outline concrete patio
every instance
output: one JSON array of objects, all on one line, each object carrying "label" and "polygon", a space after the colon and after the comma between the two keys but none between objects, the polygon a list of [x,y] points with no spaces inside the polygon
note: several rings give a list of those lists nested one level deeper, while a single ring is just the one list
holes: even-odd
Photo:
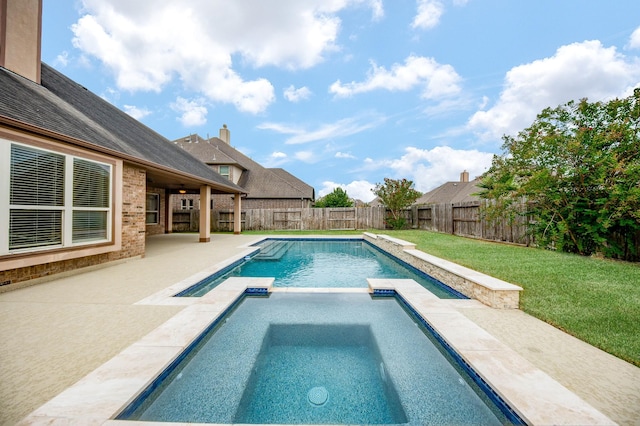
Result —
[{"label": "concrete patio", "polygon": [[[195,234],[175,234],[148,237],[146,256],[50,281],[0,295],[0,378],[0,424],[12,425],[181,311],[186,306],[143,304],[137,303],[178,282],[246,250],[246,245],[264,237],[253,235],[214,234],[210,243],[198,243]],[[470,300],[452,304],[461,313],[614,421],[623,425],[637,424],[640,417],[640,369],[601,351],[517,310],[495,310]]]}]

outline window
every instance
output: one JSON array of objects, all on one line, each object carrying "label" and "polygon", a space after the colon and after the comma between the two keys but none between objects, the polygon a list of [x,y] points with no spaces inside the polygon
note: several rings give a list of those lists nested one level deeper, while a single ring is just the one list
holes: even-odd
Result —
[{"label": "window", "polygon": [[194,209],[194,200],[192,199],[182,199],[181,202],[181,209],[184,210],[190,210]]},{"label": "window", "polygon": [[148,193],[146,196],[146,225],[155,224],[159,224],[159,217],[160,203],[159,194]]},{"label": "window", "polygon": [[102,240],[107,239],[107,223],[109,219],[110,193],[110,166],[82,159],[74,158],[73,163],[73,216],[72,239],[73,243]]},{"label": "window", "polygon": [[8,241],[3,241],[0,252],[32,251],[50,248],[67,247],[96,242],[106,242],[111,240],[111,190],[112,165],[15,143],[3,144],[6,150],[10,144],[9,164],[9,194]]},{"label": "window", "polygon": [[227,164],[226,166],[222,165],[220,166],[219,167],[219,174],[229,180],[230,178],[230,168]]}]

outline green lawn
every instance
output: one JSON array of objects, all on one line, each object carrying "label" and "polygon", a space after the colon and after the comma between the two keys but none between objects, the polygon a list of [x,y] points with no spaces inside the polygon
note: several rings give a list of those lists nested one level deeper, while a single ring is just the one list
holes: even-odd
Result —
[{"label": "green lawn", "polygon": [[[420,250],[515,284],[524,287],[520,300],[520,309],[616,356],[634,364],[640,366],[640,264],[614,261],[555,252],[539,249],[482,241],[426,231],[405,230],[401,231],[383,231],[389,235],[415,243]],[[335,234],[361,234],[361,231],[333,232]],[[333,234],[330,232],[308,231],[309,234]]]}]

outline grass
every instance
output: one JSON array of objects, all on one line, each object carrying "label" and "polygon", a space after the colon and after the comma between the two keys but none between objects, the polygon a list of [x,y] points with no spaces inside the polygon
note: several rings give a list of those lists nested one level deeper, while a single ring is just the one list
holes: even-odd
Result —
[{"label": "grass", "polygon": [[[418,249],[523,287],[519,307],[527,313],[551,324],[586,342],[640,367],[640,264],[567,254],[532,248],[490,242],[425,231],[404,230],[383,232],[394,237],[415,243]],[[348,234],[359,235],[363,231],[295,231],[295,235],[306,234],[341,235]]]}]

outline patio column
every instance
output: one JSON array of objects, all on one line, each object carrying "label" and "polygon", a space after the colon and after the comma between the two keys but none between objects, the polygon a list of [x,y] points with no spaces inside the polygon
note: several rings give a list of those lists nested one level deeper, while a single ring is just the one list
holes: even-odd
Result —
[{"label": "patio column", "polygon": [[165,191],[165,234],[172,233],[173,215],[173,196],[168,188]]},{"label": "patio column", "polygon": [[241,232],[241,194],[237,193],[234,197],[234,234],[240,234]]},{"label": "patio column", "polygon": [[200,208],[199,231],[199,242],[210,242],[211,218],[211,188],[207,185],[202,185],[200,188]]}]

